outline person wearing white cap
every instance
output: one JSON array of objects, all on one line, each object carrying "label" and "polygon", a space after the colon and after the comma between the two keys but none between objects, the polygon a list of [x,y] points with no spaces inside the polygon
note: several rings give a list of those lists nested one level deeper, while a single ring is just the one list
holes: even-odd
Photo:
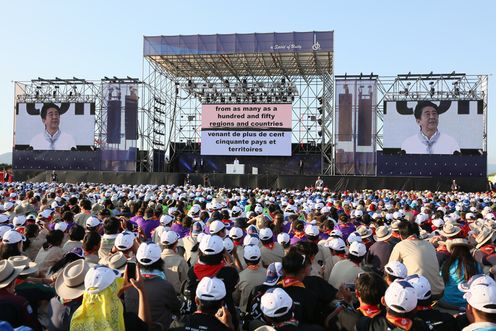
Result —
[{"label": "person wearing white cap", "polygon": [[226,236],[226,227],[224,223],[222,221],[218,220],[214,220],[214,221],[210,223],[209,228],[209,233],[212,235],[217,235],[223,238]]},{"label": "person wearing white cap", "polygon": [[391,283],[386,291],[383,299],[383,303],[386,307],[386,324],[390,329],[409,330],[429,330],[428,326],[421,319],[413,318],[414,314],[411,312],[414,312],[417,306],[417,294],[415,289],[408,281],[399,279]]},{"label": "person wearing white cap", "polygon": [[456,320],[452,315],[446,312],[442,312],[432,307],[433,303],[430,284],[424,276],[418,275],[410,275],[405,280],[407,281],[414,287],[417,295],[417,309],[416,317],[422,319],[429,326],[429,330],[441,331],[456,330],[458,327]]},{"label": "person wearing white cap", "polygon": [[353,242],[350,246],[348,251],[347,258],[340,261],[336,263],[332,269],[329,279],[329,283],[335,288],[338,289],[343,284],[353,284],[358,274],[362,273],[363,270],[360,265],[366,253],[366,248],[364,244],[359,242]]},{"label": "person wearing white cap", "polygon": [[239,275],[236,269],[226,264],[225,259],[229,256],[223,252],[225,251],[222,238],[216,235],[204,235],[201,240],[199,246],[200,253],[198,262],[188,271],[188,279],[186,287],[190,294],[188,304],[192,313],[196,309],[194,299],[194,293],[196,293],[198,282],[205,277],[217,277],[222,279],[226,287],[227,295],[225,301],[233,319],[233,323],[237,326],[238,320],[232,295],[239,280]]},{"label": "person wearing white cap", "polygon": [[232,318],[231,313],[225,306],[227,294],[226,288],[223,281],[215,277],[204,277],[198,284],[194,294],[195,305],[199,308],[194,314],[187,315],[180,321],[176,321],[170,326],[177,327],[172,330],[184,330],[221,331],[231,331],[235,330],[234,324]]},{"label": "person wearing white cap", "polygon": [[303,330],[313,330],[312,326],[306,326],[300,325],[299,321],[294,318],[293,307],[294,307],[293,300],[284,289],[278,288],[273,288],[268,290],[261,298],[260,306],[263,314],[263,319],[276,330],[285,330],[289,328],[296,331]]},{"label": "person wearing white cap", "polygon": [[344,259],[346,259],[346,245],[343,239],[339,237],[329,237],[329,239],[325,242],[324,246],[328,248],[330,252],[330,256],[327,257],[325,263],[324,272],[323,276],[325,280],[329,280],[330,275],[335,264]]},{"label": "person wearing white cap", "polygon": [[160,225],[152,231],[152,240],[160,246],[161,246],[161,236],[163,232],[168,231],[169,231],[174,218],[171,216],[167,214],[163,214],[160,218]]},{"label": "person wearing white cap", "polygon": [[277,235],[277,242],[283,247],[284,251],[285,255],[291,246],[290,245],[290,243],[291,239],[288,233],[284,232],[282,232]]},{"label": "person wearing white cap", "polygon": [[466,312],[467,310],[467,319],[471,324],[464,328],[463,331],[468,331],[481,330],[487,331],[496,329],[496,284],[493,279],[486,275],[475,275],[468,282],[459,286],[460,290],[464,292],[464,296],[467,301]]},{"label": "person wearing white cap", "polygon": [[444,283],[440,275],[439,266],[435,248],[430,242],[418,239],[419,229],[416,224],[404,221],[399,223],[398,228],[402,241],[396,244],[391,254],[389,261],[400,261],[406,266],[409,275],[416,274],[423,275],[428,279],[431,286],[434,299],[437,299],[442,293],[444,289]]},{"label": "person wearing white cap", "polygon": [[117,235],[114,243],[114,247],[112,248],[111,253],[115,253],[115,252],[119,251],[123,252],[125,256],[129,259],[133,259],[135,255],[136,247],[138,244],[135,233],[125,230]]},{"label": "person wearing white cap", "polygon": [[0,247],[0,259],[7,259],[12,256],[24,255],[22,253],[23,242],[26,240],[24,235],[13,229],[9,226],[2,226],[2,232],[5,231],[2,236],[2,243]]},{"label": "person wearing white cap", "polygon": [[259,247],[255,245],[244,246],[243,257],[247,266],[244,270],[239,273],[239,281],[236,287],[235,297],[238,299],[240,308],[242,312],[246,312],[248,298],[253,288],[264,283],[266,276],[266,269],[260,265],[261,257],[261,252]]},{"label": "person wearing white cap", "polygon": [[281,262],[284,255],[284,250],[282,246],[278,242],[274,242],[273,233],[271,229],[267,227],[267,228],[260,229],[259,238],[262,244],[261,249],[260,247],[261,253],[261,258],[263,266],[266,267],[272,263],[277,262]]},{"label": "person wearing white cap", "polygon": [[[176,315],[179,313],[180,303],[176,295],[176,291],[170,282],[167,280],[163,271],[163,262],[161,258],[161,251],[159,246],[151,241],[140,245],[136,254],[136,259],[144,279],[144,288],[147,293],[151,316],[151,320],[155,323],[165,326],[171,325],[172,319],[172,315]],[[138,313],[138,293],[133,288],[125,293],[125,307],[127,312]]]},{"label": "person wearing white cap", "polygon": [[408,273],[406,266],[402,263],[398,261],[393,261],[389,262],[385,265],[384,270],[385,279],[388,285],[390,284],[397,279],[404,279],[407,277]]},{"label": "person wearing white cap", "polygon": [[178,246],[182,245],[184,249],[184,259],[189,265],[193,265],[197,262],[198,258],[198,239],[200,234],[204,234],[203,227],[201,222],[196,222],[191,225],[190,231],[188,235],[181,238],[179,240]]},{"label": "person wearing white cap", "polygon": [[162,233],[161,238],[161,243],[164,248],[163,249],[161,254],[161,258],[164,264],[163,269],[165,273],[167,279],[173,286],[178,295],[180,293],[181,285],[186,279],[187,281],[188,266],[183,256],[179,255],[177,252],[177,246],[179,238],[177,234],[173,231],[169,230]]}]

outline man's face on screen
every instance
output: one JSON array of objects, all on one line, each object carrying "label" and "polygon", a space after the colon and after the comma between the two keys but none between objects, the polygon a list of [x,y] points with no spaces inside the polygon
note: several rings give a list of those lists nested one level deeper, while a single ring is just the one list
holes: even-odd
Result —
[{"label": "man's face on screen", "polygon": [[417,122],[423,131],[436,131],[437,129],[439,120],[439,116],[435,108],[430,106],[429,106],[422,108],[422,111],[420,119],[417,119]]},{"label": "man's face on screen", "polygon": [[51,132],[55,132],[58,130],[60,123],[60,115],[57,109],[55,108],[48,108],[47,113],[44,121],[47,131]]}]

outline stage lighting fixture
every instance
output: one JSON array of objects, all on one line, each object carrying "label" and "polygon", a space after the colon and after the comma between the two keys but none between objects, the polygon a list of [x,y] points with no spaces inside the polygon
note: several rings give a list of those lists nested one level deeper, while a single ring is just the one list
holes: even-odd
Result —
[{"label": "stage lighting fixture", "polygon": [[317,99],[320,105],[321,103],[322,105],[323,99],[322,97],[318,97]]},{"label": "stage lighting fixture", "polygon": [[434,82],[430,82],[429,85],[431,86],[429,92],[430,96],[433,97],[435,93]]},{"label": "stage lighting fixture", "polygon": [[267,97],[267,102],[270,103],[272,102],[272,97],[270,96]]},{"label": "stage lighting fixture", "polygon": [[221,97],[220,100],[222,103],[225,103],[226,100],[225,97]]},{"label": "stage lighting fixture", "polygon": [[242,86],[245,90],[248,86],[247,79],[243,79],[242,82]]},{"label": "stage lighting fixture", "polygon": [[55,98],[57,94],[57,92],[55,89],[53,92],[53,97]]},{"label": "stage lighting fixture", "polygon": [[285,85],[286,81],[284,77],[281,79],[281,85]]},{"label": "stage lighting fixture", "polygon": [[73,96],[73,92],[71,90],[69,93],[69,97],[72,97]]},{"label": "stage lighting fixture", "polygon": [[40,96],[40,92],[37,90],[35,93],[35,97],[38,99]]},{"label": "stage lighting fixture", "polygon": [[319,137],[322,137],[322,131],[320,130],[317,132]]},{"label": "stage lighting fixture", "polygon": [[323,112],[322,107],[317,107],[317,109],[320,115],[321,114],[322,116]]},{"label": "stage lighting fixture", "polygon": [[287,97],[285,96],[283,96],[282,99],[283,102],[287,102]]},{"label": "stage lighting fixture", "polygon": [[225,88],[229,88],[230,85],[229,80],[225,79],[223,83]]}]

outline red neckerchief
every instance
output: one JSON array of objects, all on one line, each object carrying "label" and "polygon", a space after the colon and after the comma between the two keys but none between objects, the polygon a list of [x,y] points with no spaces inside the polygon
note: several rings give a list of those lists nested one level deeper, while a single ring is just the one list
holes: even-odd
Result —
[{"label": "red neckerchief", "polygon": [[362,304],[358,309],[363,315],[367,317],[372,318],[380,314],[381,312],[381,310],[379,306],[377,305],[372,305]]},{"label": "red neckerchief", "polygon": [[410,330],[413,324],[413,321],[410,319],[404,317],[400,317],[392,316],[388,314],[386,314],[386,317],[387,321],[396,327],[408,331]]},{"label": "red neckerchief", "polygon": [[419,311],[427,311],[432,309],[432,307],[430,306],[420,306],[420,305],[416,307],[416,310]]},{"label": "red neckerchief", "polygon": [[199,262],[194,265],[193,269],[196,276],[199,281],[205,277],[210,277],[214,276],[224,267],[225,263],[223,261],[219,264],[215,265],[209,265]]},{"label": "red neckerchief", "polygon": [[260,265],[258,264],[256,265],[247,265],[247,268],[246,269],[254,270],[258,270],[260,267]]},{"label": "red neckerchief", "polygon": [[394,231],[393,230],[392,237],[394,238],[401,239],[401,238],[398,232]]},{"label": "red neckerchief", "polygon": [[305,286],[301,281],[294,277],[290,276],[287,276],[283,278],[278,284],[282,285],[283,288],[294,286],[299,287],[305,288]]},{"label": "red neckerchief", "polygon": [[492,244],[486,244],[479,248],[479,250],[483,252],[485,254],[490,255],[494,253],[495,251],[496,246]]},{"label": "red neckerchief", "polygon": [[235,247],[240,246],[242,246],[242,243],[240,241],[236,240],[234,241],[233,242],[233,243]]},{"label": "red neckerchief", "polygon": [[305,237],[305,233],[301,231],[295,231],[294,236],[294,237],[298,237],[296,238],[301,239]]},{"label": "red neckerchief", "polygon": [[273,243],[275,242],[269,242],[271,243],[263,244],[263,246],[271,250],[273,249],[275,244]]},{"label": "red neckerchief", "polygon": [[415,235],[410,235],[410,236],[405,239],[407,240],[416,240],[419,238]]},{"label": "red neckerchief", "polygon": [[442,253],[449,253],[449,252],[446,245],[441,245],[437,247],[436,251]]},{"label": "red neckerchief", "polygon": [[297,321],[294,317],[289,320],[279,323],[273,324],[273,327],[277,330],[285,326],[298,326],[299,322],[298,319]]},{"label": "red neckerchief", "polygon": [[341,259],[345,259],[346,257],[346,253],[336,253],[335,256],[337,256]]}]

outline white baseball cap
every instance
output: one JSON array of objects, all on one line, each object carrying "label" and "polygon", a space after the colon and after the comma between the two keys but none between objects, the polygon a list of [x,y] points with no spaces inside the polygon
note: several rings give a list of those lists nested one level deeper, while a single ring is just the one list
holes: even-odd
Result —
[{"label": "white baseball cap", "polygon": [[208,277],[203,277],[197,286],[196,293],[196,297],[201,300],[206,301],[218,301],[224,299],[226,295],[226,289],[223,281],[215,277],[212,278]]},{"label": "white baseball cap", "polygon": [[243,256],[245,260],[252,261],[254,261],[260,259],[261,255],[261,252],[259,247],[255,245],[246,245],[248,246],[244,246]]},{"label": "white baseball cap", "polygon": [[386,273],[395,277],[403,279],[407,277],[407,270],[406,266],[402,263],[398,261],[391,261],[384,266],[384,269]]},{"label": "white baseball cap", "polygon": [[12,230],[11,226],[7,225],[0,225],[0,239],[3,238],[4,234],[9,231]]},{"label": "white baseball cap", "polygon": [[354,232],[350,233],[347,239],[348,243],[358,242],[360,243],[362,242],[362,238],[360,234],[357,232]]},{"label": "white baseball cap", "polygon": [[271,229],[269,228],[261,228],[260,231],[259,236],[260,240],[269,240],[273,238],[273,233]]},{"label": "white baseball cap", "polygon": [[4,210],[7,211],[14,207],[14,203],[9,201],[7,202],[5,202],[3,206]]},{"label": "white baseball cap", "polygon": [[338,229],[334,229],[329,233],[330,237],[338,237],[342,238],[343,236],[342,232]]},{"label": "white baseball cap", "polygon": [[464,293],[463,298],[474,308],[481,311],[492,314],[496,313],[496,283],[493,279],[486,275],[480,274],[481,275],[476,275],[471,278],[468,283],[462,283],[458,285],[458,289]]},{"label": "white baseball cap", "polygon": [[18,215],[13,218],[12,222],[15,227],[22,226],[26,223],[26,217],[22,215]]},{"label": "white baseball cap", "polygon": [[7,223],[9,220],[9,216],[5,214],[0,214],[0,224]]},{"label": "white baseball cap", "polygon": [[337,251],[343,251],[346,249],[346,245],[343,239],[339,238],[332,238],[326,242],[326,246],[331,249]]},{"label": "white baseball cap", "polygon": [[86,227],[90,227],[91,228],[99,226],[101,223],[101,221],[97,218],[93,216],[90,216],[86,221]]},{"label": "white baseball cap", "polygon": [[246,235],[243,240],[243,246],[252,245],[256,245],[257,247],[260,241],[259,238],[253,235]]},{"label": "white baseball cap", "polygon": [[234,244],[231,238],[227,237],[226,236],[223,240],[223,244],[226,251],[230,253],[234,248]]},{"label": "white baseball cap", "polygon": [[312,224],[308,224],[307,226],[306,224],[304,231],[306,235],[316,237],[314,236],[318,236],[320,232],[318,226]]},{"label": "white baseball cap", "polygon": [[114,281],[118,275],[118,271],[109,268],[101,265],[97,265],[89,269],[84,279],[85,291],[91,294],[96,294],[104,290],[110,286]]},{"label": "white baseball cap", "polygon": [[263,314],[271,318],[279,317],[283,316],[287,314],[291,311],[293,305],[293,301],[289,295],[281,288],[273,288],[268,290],[261,298],[261,309]]},{"label": "white baseball cap", "polygon": [[218,220],[216,220],[212,222],[209,227],[209,233],[212,234],[216,234],[225,229],[225,227],[224,223]]},{"label": "white baseball cap", "polygon": [[114,245],[117,249],[121,251],[125,251],[131,248],[133,245],[135,238],[135,234],[129,231],[123,231],[117,235],[115,240]]},{"label": "white baseball cap", "polygon": [[52,216],[53,212],[54,211],[50,209],[46,209],[44,210],[38,214],[38,218],[48,218]]},{"label": "white baseball cap", "polygon": [[5,232],[2,238],[2,242],[6,244],[15,244],[26,240],[25,236],[15,230],[9,230]]},{"label": "white baseball cap", "polygon": [[207,255],[213,255],[221,253],[224,249],[223,240],[219,236],[211,235],[206,235],[201,238],[201,240],[199,246],[200,251],[204,254]]},{"label": "white baseball cap", "polygon": [[167,214],[165,214],[161,216],[160,221],[161,225],[166,226],[171,223],[174,219],[173,217]]},{"label": "white baseball cap", "polygon": [[277,242],[282,245],[284,245],[290,242],[290,237],[288,233],[282,232],[277,235]]},{"label": "white baseball cap", "polygon": [[263,210],[262,206],[258,205],[257,205],[254,210],[255,213],[260,214],[264,211]]},{"label": "white baseball cap", "polygon": [[242,214],[242,209],[238,206],[234,206],[232,209],[231,213],[233,217],[234,217],[238,216]]},{"label": "white baseball cap", "polygon": [[61,230],[59,231],[65,232],[67,230],[68,226],[68,224],[64,221],[59,222],[55,223],[54,230]]},{"label": "white baseball cap", "polygon": [[349,247],[349,254],[359,257],[361,257],[365,255],[367,251],[366,248],[366,247],[363,243],[354,241],[356,242],[352,242],[350,246]]},{"label": "white baseball cap", "polygon": [[161,257],[161,250],[159,246],[155,243],[153,242],[149,242],[147,243],[142,243],[139,247],[136,254],[136,259],[140,264],[145,265],[150,265],[154,263],[160,259]]},{"label": "white baseball cap", "polygon": [[239,239],[243,237],[243,230],[241,228],[237,227],[232,227],[229,232],[229,237],[233,239],[234,240]]},{"label": "white baseball cap", "polygon": [[417,293],[415,289],[408,281],[398,279],[393,282],[390,285],[387,289],[384,297],[387,307],[398,313],[407,313],[412,311],[416,308],[418,300],[417,299]]},{"label": "white baseball cap", "polygon": [[160,238],[160,242],[164,245],[171,245],[177,242],[179,238],[178,234],[174,231],[171,230],[162,232]]},{"label": "white baseball cap", "polygon": [[420,300],[426,300],[430,298],[432,293],[431,292],[431,286],[429,282],[426,277],[425,277],[421,275],[416,274],[406,277],[405,280],[407,281],[414,287],[417,294],[417,299]]}]

